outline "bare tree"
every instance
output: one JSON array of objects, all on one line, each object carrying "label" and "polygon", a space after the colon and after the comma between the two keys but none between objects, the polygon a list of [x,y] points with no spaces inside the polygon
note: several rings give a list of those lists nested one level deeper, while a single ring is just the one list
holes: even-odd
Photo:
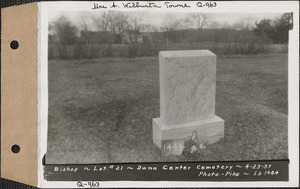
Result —
[{"label": "bare tree", "polygon": [[209,16],[208,14],[202,13],[196,13],[191,16],[193,17],[191,17],[193,22],[197,28],[199,32],[198,31],[199,40],[201,40],[202,36],[203,28],[207,26],[209,22],[210,17]]},{"label": "bare tree", "polygon": [[[103,43],[105,48],[102,52],[104,55],[105,56],[112,57],[113,55],[113,49],[114,37],[115,37],[111,30],[114,30],[114,23],[111,22],[114,21],[113,16],[114,12],[112,11],[105,11],[103,12],[99,12],[99,14],[94,15],[92,18],[94,25],[95,26],[98,33],[95,34],[96,38],[95,40],[101,41],[102,45]],[[98,48],[93,46],[92,46],[92,48]]]},{"label": "bare tree", "polygon": [[95,26],[98,31],[107,31],[109,30],[109,26],[112,14],[112,11],[109,11],[105,12],[99,12],[99,14],[93,16],[93,22]]},{"label": "bare tree", "polygon": [[211,20],[208,26],[211,30],[212,41],[217,42],[221,42],[228,41],[228,37],[230,32],[230,28],[231,30],[232,28],[233,27],[226,22],[220,22]]},{"label": "bare tree", "polygon": [[126,22],[127,16],[121,12],[119,12],[111,11],[111,16],[109,18],[109,30],[114,37],[114,41],[117,42],[121,42],[122,36],[126,28]]},{"label": "bare tree", "polygon": [[143,12],[139,11],[129,15],[127,18],[126,23],[126,28],[128,31],[130,35],[129,35],[131,43],[132,42],[137,42],[138,35],[143,31],[146,25],[144,23],[145,12]]},{"label": "bare tree", "polygon": [[79,29],[82,31],[89,31],[90,29],[90,24],[88,22],[89,18],[90,20],[90,15],[88,14],[82,13],[80,16],[79,20],[78,21]]},{"label": "bare tree", "polygon": [[192,24],[193,24],[191,19],[189,17],[185,17],[187,18],[184,18],[180,20],[179,21],[179,27],[181,31],[182,35],[181,34],[182,38],[181,41],[184,42],[186,37],[186,34],[189,29],[191,29]]},{"label": "bare tree", "polygon": [[165,17],[164,22],[164,26],[160,29],[165,32],[165,35],[167,39],[167,41],[171,40],[172,41],[177,41],[177,37],[176,30],[179,30],[181,28],[181,24],[179,20],[177,20],[175,16],[173,14],[169,14]]}]

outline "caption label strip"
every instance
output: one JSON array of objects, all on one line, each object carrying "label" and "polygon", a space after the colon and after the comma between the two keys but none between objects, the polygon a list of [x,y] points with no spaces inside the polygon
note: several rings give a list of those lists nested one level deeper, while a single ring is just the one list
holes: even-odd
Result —
[{"label": "caption label strip", "polygon": [[120,181],[124,180],[137,181],[288,181],[288,170],[289,160],[273,160],[271,161],[232,162],[198,162],[166,163],[138,163],[112,164],[78,165],[44,165],[44,179],[48,181]]},{"label": "caption label strip", "polygon": [[134,1],[130,2],[113,2],[109,5],[108,6],[107,2],[98,3],[94,3],[91,9],[93,10],[106,9],[116,9],[120,8],[129,9],[136,9],[143,8],[141,9],[148,8],[154,8],[161,9],[159,8],[175,9],[179,9],[198,8],[213,8],[217,7],[217,3],[216,1],[190,2],[180,3],[182,2],[167,2],[169,1],[161,2],[137,2],[139,1],[133,2]]}]

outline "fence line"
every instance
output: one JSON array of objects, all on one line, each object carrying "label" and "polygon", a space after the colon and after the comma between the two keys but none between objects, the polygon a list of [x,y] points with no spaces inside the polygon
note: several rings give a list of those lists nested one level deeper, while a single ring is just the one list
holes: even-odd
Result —
[{"label": "fence line", "polygon": [[216,54],[221,55],[246,54],[285,53],[289,50],[286,44],[265,44],[253,42],[210,42],[198,42],[196,43],[153,43],[119,44],[78,44],[70,46],[61,46],[57,44],[49,44],[48,53],[49,59],[78,59],[85,58],[89,59],[107,57],[130,57],[153,56],[157,56],[159,51],[172,50],[193,50],[206,49],[210,50]]}]

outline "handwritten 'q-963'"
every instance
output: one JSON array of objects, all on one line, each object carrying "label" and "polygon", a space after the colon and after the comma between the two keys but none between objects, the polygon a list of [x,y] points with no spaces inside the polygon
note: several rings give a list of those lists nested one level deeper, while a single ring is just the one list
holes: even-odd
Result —
[{"label": "handwritten 'q-963'", "polygon": [[[191,4],[189,3],[180,3],[174,2],[176,3],[166,2],[162,3],[164,4],[158,3],[160,4],[153,2],[142,2],[144,3],[136,2],[130,2],[117,4],[114,2],[110,5],[95,3],[93,5],[92,10],[100,9],[115,8],[126,8],[130,9],[147,8],[191,8]],[[217,7],[217,3],[215,2],[210,1],[208,2],[194,2],[196,7],[201,8],[210,8]]]}]

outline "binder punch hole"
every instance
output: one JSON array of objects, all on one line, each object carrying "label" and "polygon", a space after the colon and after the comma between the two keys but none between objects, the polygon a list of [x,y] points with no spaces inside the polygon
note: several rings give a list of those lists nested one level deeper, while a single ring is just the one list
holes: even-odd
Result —
[{"label": "binder punch hole", "polygon": [[14,40],[10,43],[10,47],[15,50],[19,47],[19,45],[18,41]]},{"label": "binder punch hole", "polygon": [[15,144],[15,146],[14,144],[11,148],[11,151],[14,153],[19,153],[20,151],[20,146]]}]

